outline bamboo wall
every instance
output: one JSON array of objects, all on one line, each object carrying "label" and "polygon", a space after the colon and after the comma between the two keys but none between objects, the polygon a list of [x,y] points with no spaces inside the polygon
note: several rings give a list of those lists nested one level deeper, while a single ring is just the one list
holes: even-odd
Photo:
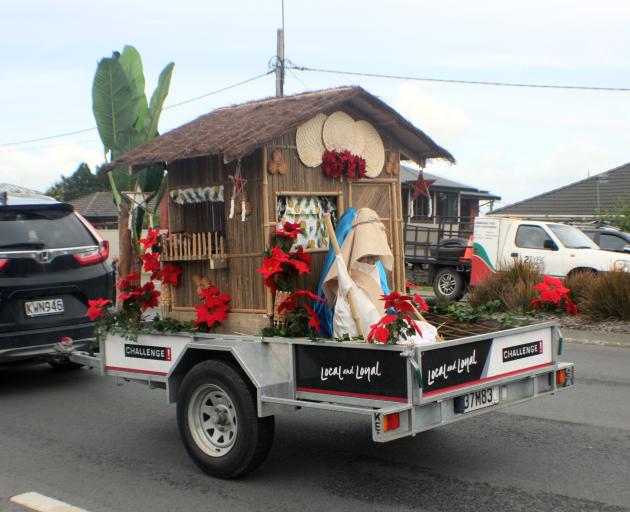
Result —
[{"label": "bamboo wall", "polygon": [[[395,259],[395,267],[389,279],[391,289],[404,290],[404,256],[402,252],[402,203],[400,195],[400,176],[383,173],[377,178],[352,181],[326,178],[320,167],[310,168],[303,165],[298,156],[295,144],[295,129],[272,141],[241,161],[242,178],[248,179],[246,188],[253,212],[244,223],[239,218],[227,219],[233,186],[227,175],[234,174],[235,163],[225,165],[219,157],[203,157],[174,162],[169,165],[168,189],[218,185],[224,185],[224,203],[203,203],[182,206],[169,202],[169,226],[172,233],[210,231],[212,227],[225,233],[225,248],[227,255],[227,269],[209,270],[207,262],[178,262],[184,269],[180,285],[175,294],[174,316],[181,319],[194,318],[194,305],[198,304],[192,279],[193,274],[205,275],[224,292],[232,295],[232,325],[227,326],[229,330],[251,333],[258,332],[267,322],[273,310],[271,293],[263,286],[261,275],[254,271],[261,266],[263,251],[273,243],[272,233],[277,223],[277,197],[287,195],[332,195],[336,197],[338,218],[349,207],[359,208],[368,207],[376,211],[384,224]],[[314,291],[320,278],[326,250],[314,250],[311,274],[300,279],[298,286]],[[286,174],[269,174],[266,168],[274,150],[280,150],[287,167]],[[379,130],[385,146],[386,153],[393,152],[399,157],[399,150],[393,139],[383,130]],[[367,118],[349,109],[344,109],[355,119]]]}]

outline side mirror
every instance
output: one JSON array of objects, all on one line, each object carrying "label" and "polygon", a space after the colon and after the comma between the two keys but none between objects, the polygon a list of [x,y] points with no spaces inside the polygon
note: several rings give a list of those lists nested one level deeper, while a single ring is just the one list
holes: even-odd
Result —
[{"label": "side mirror", "polygon": [[558,248],[554,241],[549,239],[545,239],[547,240],[544,240],[543,248],[547,250],[551,250],[556,251],[558,250]]}]

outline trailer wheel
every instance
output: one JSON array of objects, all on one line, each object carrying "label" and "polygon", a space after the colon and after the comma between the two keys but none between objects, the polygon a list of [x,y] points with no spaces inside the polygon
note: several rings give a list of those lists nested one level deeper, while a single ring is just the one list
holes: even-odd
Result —
[{"label": "trailer wheel", "polygon": [[179,431],[187,451],[196,464],[204,471],[212,476],[227,479],[242,476],[257,468],[266,458],[272,445],[274,433],[274,417],[258,418],[254,393],[248,382],[229,364],[219,361],[204,361],[196,365],[186,374],[179,390],[177,404],[177,419]]},{"label": "trailer wheel", "polygon": [[457,300],[461,297],[463,289],[463,280],[461,274],[452,267],[443,267],[436,273],[433,284],[434,291],[438,299],[446,301],[453,301]]}]

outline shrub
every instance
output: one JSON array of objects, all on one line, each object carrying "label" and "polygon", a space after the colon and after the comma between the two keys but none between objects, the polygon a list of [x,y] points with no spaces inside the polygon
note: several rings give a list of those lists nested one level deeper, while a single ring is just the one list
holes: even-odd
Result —
[{"label": "shrub", "polygon": [[476,307],[494,301],[500,301],[503,309],[510,310],[519,309],[525,311],[532,309],[531,304],[538,292],[532,287],[543,280],[543,275],[533,263],[518,259],[512,262],[505,270],[501,270],[490,276],[482,283],[471,288],[467,297],[471,306]]},{"label": "shrub", "polygon": [[569,296],[576,305],[578,309],[578,312],[581,312],[583,303],[587,297],[589,290],[591,290],[597,280],[599,275],[602,275],[591,271],[586,271],[582,272],[575,272],[569,275],[564,279],[564,283],[567,288],[569,288]]},{"label": "shrub", "polygon": [[[581,301],[578,305],[579,311],[590,319],[598,321],[612,319],[630,321],[630,273],[622,272],[601,272],[592,276],[592,281],[585,285],[583,289],[580,293]],[[585,283],[588,278],[584,278]]]}]

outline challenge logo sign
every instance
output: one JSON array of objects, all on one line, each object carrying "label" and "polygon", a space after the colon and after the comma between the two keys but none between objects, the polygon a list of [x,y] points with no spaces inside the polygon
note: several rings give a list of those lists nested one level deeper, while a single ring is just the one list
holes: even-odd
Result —
[{"label": "challenge logo sign", "polygon": [[156,360],[165,361],[171,361],[172,358],[171,347],[162,347],[131,344],[124,344],[124,351],[125,357]]},{"label": "challenge logo sign", "polygon": [[543,340],[532,342],[515,346],[504,348],[502,352],[502,359],[504,363],[528,357],[531,357],[539,355],[543,353]]}]

